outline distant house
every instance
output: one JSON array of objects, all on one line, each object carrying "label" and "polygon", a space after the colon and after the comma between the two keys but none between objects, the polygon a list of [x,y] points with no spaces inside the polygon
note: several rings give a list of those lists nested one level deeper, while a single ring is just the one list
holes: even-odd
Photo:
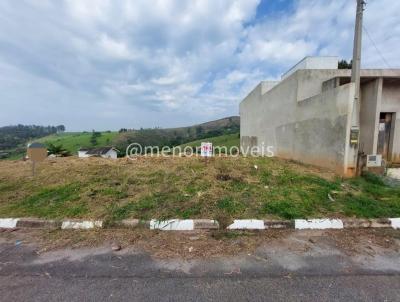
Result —
[{"label": "distant house", "polygon": [[109,158],[116,159],[117,157],[118,150],[116,148],[112,147],[102,147],[100,148],[82,148],[78,150],[78,157],[83,158],[92,157],[96,157]]}]

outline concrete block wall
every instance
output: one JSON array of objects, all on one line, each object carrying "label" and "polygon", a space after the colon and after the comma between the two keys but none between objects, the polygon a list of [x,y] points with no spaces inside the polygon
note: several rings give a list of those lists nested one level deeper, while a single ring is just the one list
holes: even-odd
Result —
[{"label": "concrete block wall", "polygon": [[[298,160],[302,162],[328,167],[340,174],[346,175],[348,166],[352,159],[347,158],[348,148],[347,142],[350,130],[350,122],[353,109],[351,101],[354,97],[354,84],[348,84],[331,89],[322,92],[322,83],[335,75],[329,70],[298,70],[265,93],[261,93],[260,87],[256,87],[243,101],[240,105],[241,125],[241,147],[246,151],[246,137],[257,137],[258,147],[272,146],[276,156]],[[310,78],[316,78],[318,83],[310,83]]]}]

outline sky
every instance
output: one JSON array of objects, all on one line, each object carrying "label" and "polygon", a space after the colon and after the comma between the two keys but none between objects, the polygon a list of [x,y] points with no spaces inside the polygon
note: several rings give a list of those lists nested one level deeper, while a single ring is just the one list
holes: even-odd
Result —
[{"label": "sky", "polygon": [[[66,125],[67,131],[98,130],[116,130],[123,128],[186,126],[238,114],[238,104],[261,80],[278,80],[283,73],[304,57],[310,55],[332,55],[349,60],[352,55],[355,8],[356,0],[189,0],[53,0],[1,0],[0,5],[0,126],[13,124]],[[368,0],[364,16],[364,26],[369,35],[363,33],[362,68],[400,68],[400,1],[386,0]]]}]

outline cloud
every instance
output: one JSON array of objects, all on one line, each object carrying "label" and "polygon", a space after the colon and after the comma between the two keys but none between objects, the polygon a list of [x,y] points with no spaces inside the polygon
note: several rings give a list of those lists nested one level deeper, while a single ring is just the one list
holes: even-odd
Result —
[{"label": "cloud", "polygon": [[[6,0],[0,2],[0,104],[3,109],[0,113],[1,124],[29,123],[44,124],[65,124],[69,130],[114,129],[125,127],[179,126],[191,124],[238,113],[238,103],[260,80],[279,79],[281,74],[306,55],[336,55],[349,59],[352,53],[355,1],[341,0],[291,0],[285,10],[284,3],[277,6],[267,0],[261,6],[259,0],[204,0],[184,1],[162,0],[110,0],[18,1]],[[370,0],[365,11],[365,27],[385,58],[392,67],[400,66],[397,50],[400,45],[400,28],[398,24],[399,3],[386,0]],[[364,34],[363,47],[363,67],[386,67],[372,42]]]},{"label": "cloud", "polygon": [[133,59],[133,55],[130,51],[127,46],[124,42],[117,41],[111,38],[105,34],[102,34],[100,39],[99,40],[99,47],[104,51],[105,55],[112,57],[110,58],[119,59]]}]

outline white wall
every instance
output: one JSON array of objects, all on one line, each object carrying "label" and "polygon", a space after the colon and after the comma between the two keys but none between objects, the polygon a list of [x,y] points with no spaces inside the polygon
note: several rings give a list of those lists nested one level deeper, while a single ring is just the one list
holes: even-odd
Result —
[{"label": "white wall", "polygon": [[102,155],[103,158],[106,158],[117,159],[117,152],[114,150],[113,149],[109,150],[105,155]]},{"label": "white wall", "polygon": [[[115,150],[111,149],[105,154],[100,156],[103,158],[106,158],[117,159],[117,152]],[[78,151],[78,157],[83,158],[87,158],[93,156],[86,153],[88,151]]]},{"label": "white wall", "polygon": [[389,147],[389,152],[391,155],[390,161],[397,163],[400,163],[400,81],[390,82],[383,80],[382,99],[380,112],[390,112],[395,113],[394,118],[392,121],[391,145]]},{"label": "white wall", "polygon": [[379,116],[381,104],[382,88],[382,78],[378,78],[361,85],[361,89],[360,97],[361,101],[360,118],[360,147],[365,154],[376,154],[377,150],[378,127],[379,121]]},{"label": "white wall", "polygon": [[282,79],[285,79],[298,70],[313,69],[338,69],[338,64],[339,58],[335,56],[329,56],[321,57],[323,56],[314,57],[310,57],[310,56],[304,58],[285,73],[282,75]]},{"label": "white wall", "polygon": [[87,151],[78,151],[78,157],[83,158],[91,157],[87,154]]}]

